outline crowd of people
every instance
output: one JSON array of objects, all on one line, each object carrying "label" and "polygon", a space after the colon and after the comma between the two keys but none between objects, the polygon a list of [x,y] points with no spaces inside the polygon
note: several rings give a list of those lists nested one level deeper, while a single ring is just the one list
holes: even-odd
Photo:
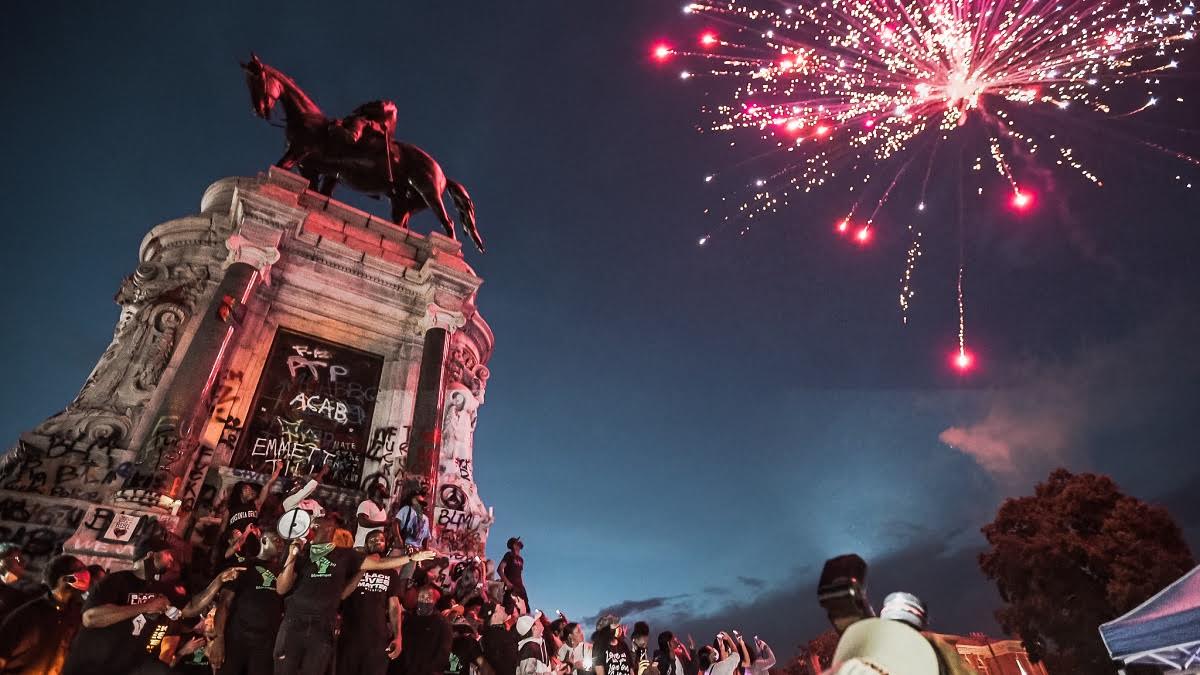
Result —
[{"label": "crowd of people", "polygon": [[[236,484],[225,504],[224,531],[212,561],[189,559],[176,543],[154,536],[137,542],[132,568],[110,573],[70,555],[58,555],[44,567],[39,591],[30,593],[23,551],[11,544],[0,544],[0,674],[77,675],[160,675],[164,673],[255,675],[763,675],[776,662],[770,647],[757,638],[747,640],[735,631],[720,634],[711,644],[684,643],[670,632],[660,632],[652,643],[650,627],[639,620],[630,633],[618,616],[601,615],[591,630],[559,613],[553,618],[531,609],[524,581],[523,541],[513,537],[499,565],[476,557],[452,561],[431,550],[426,495],[414,490],[392,505],[381,486],[370,486],[353,523],[346,523],[311,499],[315,480],[293,490],[272,513],[266,502],[271,485]],[[311,521],[303,535],[285,539],[286,527],[275,527],[293,509],[305,510]]]}]

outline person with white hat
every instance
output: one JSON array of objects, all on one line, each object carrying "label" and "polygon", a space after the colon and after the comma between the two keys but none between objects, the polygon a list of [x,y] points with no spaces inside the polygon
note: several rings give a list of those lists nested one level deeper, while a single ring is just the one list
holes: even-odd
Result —
[{"label": "person with white hat", "polygon": [[[516,671],[518,675],[547,675],[556,671],[550,665],[550,659],[543,639],[544,627],[540,610],[532,615],[525,615],[518,618],[515,624],[515,629],[518,639],[518,667]],[[557,672],[561,675],[567,675],[570,671],[570,664],[562,664]]]}]

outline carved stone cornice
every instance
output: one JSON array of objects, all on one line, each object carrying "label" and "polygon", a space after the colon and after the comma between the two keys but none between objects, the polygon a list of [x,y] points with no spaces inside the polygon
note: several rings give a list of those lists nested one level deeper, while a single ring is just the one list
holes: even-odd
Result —
[{"label": "carved stone cornice", "polygon": [[271,266],[280,260],[279,245],[283,231],[251,221],[245,221],[238,230],[227,239],[226,243],[229,253],[225,263],[226,267],[235,263],[246,263],[260,271],[264,282],[269,284]]},{"label": "carved stone cornice", "polygon": [[430,302],[426,307],[426,312],[416,323],[417,334],[422,335],[434,328],[442,328],[452,334],[466,324],[466,318],[463,313],[448,309]]}]

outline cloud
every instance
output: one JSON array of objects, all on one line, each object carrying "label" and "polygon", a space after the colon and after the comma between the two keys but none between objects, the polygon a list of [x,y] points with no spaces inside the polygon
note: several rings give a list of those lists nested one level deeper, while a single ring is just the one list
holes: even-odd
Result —
[{"label": "cloud", "polygon": [[759,578],[744,576],[738,576],[737,579],[740,583],[746,586],[757,590],[761,590],[767,586],[767,582],[764,580]]},{"label": "cloud", "polygon": [[[913,592],[930,607],[933,630],[962,634],[977,630],[999,636],[998,626],[990,620],[979,621],[1001,605],[994,585],[982,576],[976,559],[982,545],[982,537],[976,533],[972,545],[965,547],[950,541],[946,535],[929,532],[895,553],[868,561],[868,597],[877,608],[886,594],[899,590]],[[781,659],[792,656],[800,645],[829,628],[828,620],[816,600],[816,584],[820,570],[819,566],[794,569],[791,578],[746,601],[725,603],[708,609],[700,609],[685,603],[670,603],[648,619],[653,633],[667,628],[680,636],[693,635],[698,643],[710,641],[718,630],[738,629],[745,635],[759,635],[771,645]]]},{"label": "cloud", "polygon": [[972,458],[997,481],[1008,483],[1040,478],[1052,467],[1087,459],[1085,452],[1089,438],[1132,427],[1147,426],[1177,392],[1200,373],[1200,360],[1191,346],[1200,338],[1199,322],[1185,311],[1171,311],[1113,342],[1080,348],[1070,358],[1054,362],[1028,361],[1003,368],[1014,374],[997,388],[983,393],[981,409],[970,422],[949,427],[938,435],[942,442]]},{"label": "cloud", "polygon": [[602,615],[613,614],[623,618],[635,613],[640,613],[662,608],[672,601],[687,596],[659,596],[637,600],[626,600],[600,609],[595,616],[585,617],[585,622],[594,624]]}]

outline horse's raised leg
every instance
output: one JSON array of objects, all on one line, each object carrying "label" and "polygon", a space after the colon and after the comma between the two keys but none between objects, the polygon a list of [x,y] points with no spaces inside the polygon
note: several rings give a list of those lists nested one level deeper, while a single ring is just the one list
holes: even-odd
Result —
[{"label": "horse's raised leg", "polygon": [[412,214],[408,209],[406,201],[403,197],[394,194],[390,196],[391,208],[391,218],[393,223],[403,228],[408,229],[408,222]]},{"label": "horse's raised leg", "polygon": [[441,194],[434,187],[431,183],[421,183],[410,177],[409,183],[442,224],[448,237],[456,240],[454,225],[443,203]]},{"label": "horse's raised leg", "polygon": [[318,190],[321,174],[315,170],[308,170],[301,165],[300,172],[303,177],[309,181],[309,189]]},{"label": "horse's raised leg", "polygon": [[339,177],[336,173],[332,175],[325,175],[322,179],[318,191],[323,195],[327,197],[331,197],[339,181]]},{"label": "horse's raised leg", "polygon": [[290,170],[305,157],[305,153],[302,153],[289,146],[285,151],[284,155],[275,163],[275,166],[286,170]]}]

